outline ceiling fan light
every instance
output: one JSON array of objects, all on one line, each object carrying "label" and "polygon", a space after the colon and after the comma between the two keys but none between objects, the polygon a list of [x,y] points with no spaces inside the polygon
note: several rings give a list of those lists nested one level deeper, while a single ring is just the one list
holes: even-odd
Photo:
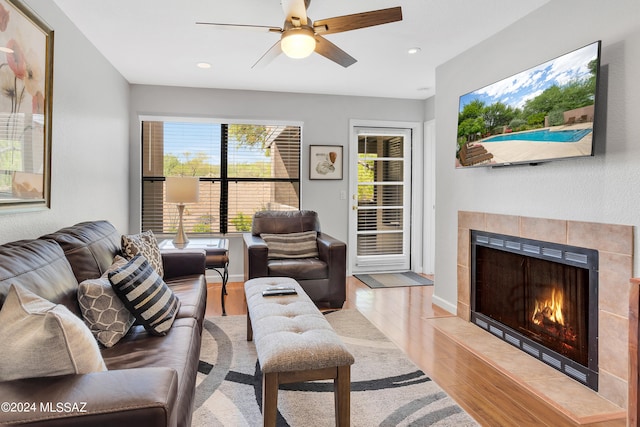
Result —
[{"label": "ceiling fan light", "polygon": [[297,27],[286,31],[282,34],[281,43],[282,50],[289,58],[299,59],[308,57],[315,49],[316,45],[316,41],[312,30],[304,27]]}]

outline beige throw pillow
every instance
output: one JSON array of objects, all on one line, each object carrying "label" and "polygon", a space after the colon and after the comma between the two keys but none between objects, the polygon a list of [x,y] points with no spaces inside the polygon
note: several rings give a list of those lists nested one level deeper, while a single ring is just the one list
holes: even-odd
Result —
[{"label": "beige throw pillow", "polygon": [[135,317],[129,311],[114,291],[108,277],[108,273],[121,267],[127,263],[126,259],[117,255],[112,265],[102,277],[95,279],[86,279],[78,285],[78,301],[85,322],[98,341],[106,347],[111,347],[119,341],[129,330],[135,321]]},{"label": "beige throw pillow", "polygon": [[266,242],[268,249],[268,258],[271,259],[311,258],[319,256],[317,245],[317,231],[309,231],[303,232],[279,234],[271,234],[263,233],[259,236]]},{"label": "beige throw pillow", "polygon": [[0,310],[0,341],[11,351],[6,351],[0,359],[0,381],[7,381],[16,379],[71,374],[81,374],[106,370],[97,342],[84,322],[62,305],[57,305],[15,285],[11,285],[3,306]]}]

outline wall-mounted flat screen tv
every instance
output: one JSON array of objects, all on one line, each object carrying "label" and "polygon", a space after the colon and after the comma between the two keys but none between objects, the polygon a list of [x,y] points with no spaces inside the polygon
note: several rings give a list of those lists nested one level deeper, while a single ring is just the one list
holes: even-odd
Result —
[{"label": "wall-mounted flat screen tv", "polygon": [[593,156],[595,107],[597,100],[601,42],[598,41],[482,88],[461,96],[459,100],[456,159],[456,168],[484,166],[502,166],[516,164],[535,164],[552,160]]}]

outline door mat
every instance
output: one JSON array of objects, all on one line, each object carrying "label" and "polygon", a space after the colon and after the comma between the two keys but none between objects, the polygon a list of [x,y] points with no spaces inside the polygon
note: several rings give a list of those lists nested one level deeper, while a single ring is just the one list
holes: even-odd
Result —
[{"label": "door mat", "polygon": [[411,271],[396,273],[364,274],[353,275],[372,289],[379,288],[403,287],[412,286],[429,286],[434,284],[433,281],[416,273]]}]

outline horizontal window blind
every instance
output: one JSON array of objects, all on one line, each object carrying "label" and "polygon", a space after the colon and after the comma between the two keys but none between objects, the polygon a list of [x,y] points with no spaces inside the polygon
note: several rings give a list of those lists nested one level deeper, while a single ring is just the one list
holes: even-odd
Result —
[{"label": "horizontal window blind", "polygon": [[358,174],[357,251],[358,256],[395,255],[402,255],[404,250],[404,218],[405,214],[404,177],[405,166],[403,138],[398,136],[374,136],[360,135],[358,141]]},{"label": "horizontal window blind", "polygon": [[186,232],[191,235],[198,234],[238,232],[250,230],[253,213],[262,210],[298,210],[300,203],[300,127],[276,124],[262,125],[167,121],[142,121],[142,230],[151,230],[158,234],[172,234],[178,229],[178,210],[176,204],[166,202],[165,178],[175,176],[194,176],[199,178],[199,202],[185,205],[183,223]]}]

